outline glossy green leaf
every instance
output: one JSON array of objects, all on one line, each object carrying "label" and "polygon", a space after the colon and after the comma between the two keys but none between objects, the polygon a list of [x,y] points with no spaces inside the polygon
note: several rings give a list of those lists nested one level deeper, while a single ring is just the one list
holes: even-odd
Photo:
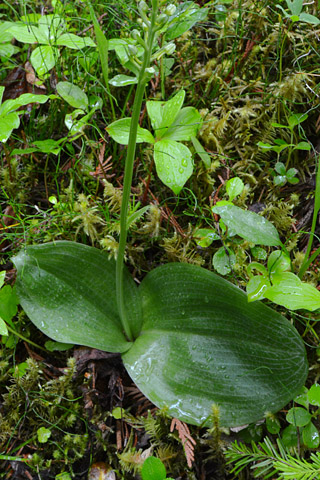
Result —
[{"label": "glossy green leaf", "polygon": [[292,407],[288,412],[286,416],[286,418],[287,422],[297,427],[302,427],[308,424],[310,421],[312,417],[310,413],[304,408],[300,407]]},{"label": "glossy green leaf", "polygon": [[291,261],[289,256],[280,250],[276,250],[270,253],[268,260],[267,265],[269,273],[271,276],[280,274],[283,272],[292,270],[291,269]]},{"label": "glossy green leaf", "polygon": [[79,50],[86,47],[94,47],[96,46],[92,39],[89,37],[80,37],[76,35],[70,33],[66,33],[61,35],[57,39],[55,43],[55,45],[60,46],[65,46],[72,49],[76,49]]},{"label": "glossy green leaf", "polygon": [[13,288],[9,285],[7,285],[2,287],[0,291],[0,317],[5,321],[10,323],[10,320],[16,315],[17,311],[17,306],[19,302],[18,298],[16,294],[15,287]]},{"label": "glossy green leaf", "polygon": [[175,13],[169,20],[168,28],[166,30],[166,40],[169,41],[181,36],[184,33],[193,27],[197,23],[206,19],[208,14],[208,9],[203,8],[199,8],[197,4],[191,1],[187,1],[179,5]]},{"label": "glossy green leaf", "polygon": [[277,162],[275,165],[275,171],[281,175],[286,175],[286,168],[283,162]]},{"label": "glossy green leaf", "polygon": [[32,55],[31,53],[30,60],[32,65],[36,71],[39,76],[42,76],[49,71],[55,66],[55,53],[52,47],[48,45],[43,45],[45,46],[40,46],[33,50]]},{"label": "glossy green leaf", "polygon": [[311,146],[308,142],[302,141],[304,142],[300,142],[296,145],[295,146],[293,150],[302,150],[309,151],[311,150]]},{"label": "glossy green leaf", "polygon": [[230,249],[224,246],[221,246],[213,256],[212,261],[213,266],[218,273],[222,275],[226,275],[232,271],[232,268],[236,261],[236,258],[234,252]]},{"label": "glossy green leaf", "polygon": [[306,425],[303,429],[302,434],[302,438],[304,445],[311,449],[316,448],[318,448],[320,443],[320,435],[318,430],[316,426],[311,422],[310,423]]},{"label": "glossy green leaf", "polygon": [[[109,135],[118,143],[124,145],[128,145],[129,139],[129,135],[131,122],[131,118],[123,118],[112,123],[108,125],[106,129]],[[142,143],[144,142],[153,144],[155,140],[153,136],[149,130],[141,128],[142,127],[138,126],[137,135],[137,143]]]},{"label": "glossy green leaf", "polygon": [[17,112],[13,112],[4,116],[0,115],[0,142],[4,143],[7,141],[11,134],[14,129],[18,128],[20,124],[20,120],[19,116]]},{"label": "glossy green leaf", "polygon": [[314,385],[313,384],[307,394],[309,402],[313,405],[320,406],[320,385],[316,383]]},{"label": "glossy green leaf", "polygon": [[164,465],[160,459],[152,456],[147,458],[144,462],[142,466],[141,472],[142,480],[162,480],[166,479],[166,470]]},{"label": "glossy green leaf", "polygon": [[67,103],[73,107],[78,109],[87,110],[88,106],[88,98],[86,94],[77,86],[69,82],[59,82],[56,87],[59,94]]},{"label": "glossy green leaf", "polygon": [[192,174],[193,170],[192,156],[190,150],[185,145],[168,139],[163,139],[155,143],[154,150],[154,157],[157,173],[162,182],[172,190],[176,194],[178,194],[189,178]]},{"label": "glossy green leaf", "polygon": [[185,96],[185,90],[181,90],[169,100],[165,102],[149,101],[146,103],[148,114],[150,118],[151,122],[157,138],[162,138],[176,118],[183,104]]},{"label": "glossy green leaf", "polygon": [[0,316],[0,335],[8,335],[8,331],[7,326],[3,319]]},{"label": "glossy green leaf", "polygon": [[233,205],[225,205],[221,206],[217,205],[211,209],[215,213],[219,214],[224,223],[238,235],[247,240],[256,244],[275,246],[282,245],[277,231],[273,224],[263,217],[253,212],[239,208]]},{"label": "glossy green leaf", "polygon": [[119,74],[112,78],[109,82],[112,85],[116,87],[121,87],[134,84],[137,84],[138,80],[137,77],[133,77],[121,74]]},{"label": "glossy green leaf", "polygon": [[294,399],[294,402],[300,404],[298,405],[302,405],[307,408],[309,407],[308,394],[308,390],[304,385],[298,394]]},{"label": "glossy green leaf", "polygon": [[220,240],[220,237],[216,231],[212,229],[203,228],[201,229],[197,229],[194,234],[193,236],[198,246],[203,247],[201,248],[206,248],[211,245],[212,242],[216,240]]},{"label": "glossy green leaf", "polygon": [[288,120],[289,127],[292,129],[303,122],[308,118],[308,114],[294,114],[290,116]]},{"label": "glossy green leaf", "polygon": [[238,177],[236,177],[229,179],[226,183],[226,191],[228,195],[231,202],[235,199],[234,198],[241,194],[244,188],[244,184],[242,180]]},{"label": "glossy green leaf", "polygon": [[36,43],[45,44],[49,44],[48,38],[38,27],[32,26],[33,27],[17,23],[7,30],[20,42],[29,44]]},{"label": "glossy green leaf", "polygon": [[264,292],[270,284],[269,280],[267,276],[259,275],[255,276],[253,276],[249,281],[246,287],[246,291],[248,295],[248,301],[251,302],[259,300],[262,300],[264,297]]},{"label": "glossy green leaf", "polygon": [[315,25],[319,25],[320,23],[320,19],[310,14],[303,12],[299,15],[299,20],[303,22],[308,23]]},{"label": "glossy green leaf", "polygon": [[264,296],[270,300],[291,310],[304,309],[311,311],[313,311],[320,308],[320,292],[315,287],[300,280],[298,276],[290,272],[283,272],[283,273],[273,276],[272,281],[273,285],[267,288],[264,292]]},{"label": "glossy green leaf", "polygon": [[170,126],[166,131],[162,133],[161,137],[164,138],[176,141],[187,141],[191,140],[191,138],[196,136],[202,124],[202,118],[198,110],[193,107],[186,107],[181,109],[177,116]]},{"label": "glossy green leaf", "polygon": [[168,414],[193,424],[203,424],[212,413],[212,405],[216,404],[220,410],[220,425],[233,426],[254,422],[264,417],[265,413],[278,411],[300,391],[308,372],[304,345],[298,333],[286,319],[260,302],[248,303],[246,294],[233,285],[209,271],[192,265],[175,263],[162,266],[150,272],[143,280],[140,286],[144,319],[141,333],[130,350],[123,355],[124,363],[133,380],[145,395],[159,407],[168,407]]},{"label": "glossy green leaf", "polygon": [[[35,325],[48,336],[59,342],[78,344],[113,352],[123,352],[130,348],[130,343],[126,341],[122,329],[116,303],[115,270],[115,262],[109,259],[107,254],[96,249],[73,242],[59,241],[54,244],[50,243],[27,248],[26,252],[22,250],[13,260],[18,270],[17,291],[22,307]],[[139,298],[136,285],[125,269],[125,298],[133,330],[136,336],[140,332],[141,316]]]},{"label": "glossy green leaf", "polygon": [[[2,116],[6,115],[6,119],[8,113],[13,112],[23,106],[33,103],[38,103],[42,104],[46,102],[50,97],[46,95],[27,94],[23,94],[15,99],[11,99],[4,101],[0,107],[0,115]],[[23,112],[18,112],[21,113]],[[2,118],[1,121],[2,123]]]},{"label": "glossy green leaf", "polygon": [[289,448],[292,447],[297,447],[298,443],[298,437],[299,435],[297,429],[294,425],[290,425],[284,429],[282,433],[282,442],[284,446]]},{"label": "glossy green leaf", "polygon": [[51,435],[51,431],[48,429],[44,427],[40,427],[37,431],[37,436],[39,443],[46,443],[50,437]]},{"label": "glossy green leaf", "polygon": [[269,433],[274,434],[278,434],[280,431],[281,426],[280,423],[279,419],[274,415],[268,415],[266,418],[266,426]]},{"label": "glossy green leaf", "polygon": [[4,284],[4,282],[6,273],[5,271],[1,271],[0,274],[0,289]]}]

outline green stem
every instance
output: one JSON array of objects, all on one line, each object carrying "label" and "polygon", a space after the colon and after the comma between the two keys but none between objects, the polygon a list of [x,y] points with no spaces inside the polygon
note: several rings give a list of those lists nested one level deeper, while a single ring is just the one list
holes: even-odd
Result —
[{"label": "green stem", "polygon": [[139,123],[139,119],[147,77],[145,70],[149,67],[153,44],[156,31],[156,16],[158,8],[158,0],[152,0],[152,12],[150,20],[151,23],[147,33],[146,47],[142,65],[139,76],[133,107],[127,152],[125,167],[123,190],[123,194],[120,217],[120,234],[119,245],[116,264],[116,286],[117,304],[121,322],[125,333],[129,342],[134,339],[130,326],[125,306],[124,289],[124,281],[123,270],[125,250],[127,238],[127,219],[132,181],[134,160],[135,156],[137,131]]},{"label": "green stem", "polygon": [[8,330],[9,331],[13,334],[15,335],[22,340],[39,349],[43,351],[47,352],[47,350],[24,336],[13,329],[6,323],[6,326]]},{"label": "green stem", "polygon": [[309,257],[312,247],[316,225],[317,224],[318,214],[320,210],[320,177],[319,158],[318,161],[316,178],[315,199],[311,230],[307,247],[303,262],[298,275],[301,280],[304,274],[313,260],[314,260],[319,253],[318,252],[319,248],[309,259]]}]

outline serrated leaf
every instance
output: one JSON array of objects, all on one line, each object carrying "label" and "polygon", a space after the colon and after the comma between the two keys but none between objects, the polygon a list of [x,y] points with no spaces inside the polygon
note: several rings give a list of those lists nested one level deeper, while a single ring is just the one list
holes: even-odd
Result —
[{"label": "serrated leaf", "polygon": [[239,208],[233,205],[225,205],[223,206],[216,206],[212,208],[213,212],[218,214],[226,225],[239,236],[253,243],[272,246],[282,245],[277,231],[273,224],[263,217],[253,212]]},{"label": "serrated leaf", "polygon": [[[21,305],[34,324],[47,335],[58,342],[78,344],[113,352],[123,352],[129,348],[131,344],[124,337],[116,303],[115,270],[115,262],[109,259],[105,253],[93,248],[73,242],[59,241],[55,244],[51,243],[30,247],[18,254],[13,260],[18,270],[17,289]],[[139,298],[136,285],[125,269],[125,296],[129,319],[132,323],[132,329],[136,335],[140,332],[141,316]]]},{"label": "serrated leaf", "polygon": [[51,46],[46,45],[40,46],[33,50],[32,55],[31,53],[30,60],[32,65],[40,77],[42,76],[50,70],[55,66],[55,54],[54,50]]},{"label": "serrated leaf", "polygon": [[215,269],[218,273],[222,275],[226,275],[231,272],[232,268],[236,261],[236,258],[234,252],[230,249],[226,247],[222,246],[224,247],[219,248],[215,254],[213,256],[212,260],[212,264]]},{"label": "serrated leaf", "polygon": [[56,87],[59,94],[67,103],[73,107],[78,109],[87,110],[88,106],[88,98],[86,94],[77,86],[69,82],[59,82]]},{"label": "serrated leaf", "polygon": [[134,84],[137,84],[138,80],[137,77],[133,77],[125,75],[120,74],[118,75],[117,75],[110,80],[109,81],[110,84],[117,87],[121,87]]},{"label": "serrated leaf", "polygon": [[157,173],[162,182],[172,190],[176,194],[178,194],[192,174],[193,170],[192,157],[190,150],[183,144],[167,139],[163,139],[155,143],[154,150],[154,157]]},{"label": "serrated leaf", "polygon": [[89,37],[80,37],[76,35],[70,33],[66,33],[59,36],[55,43],[58,46],[65,46],[72,49],[80,50],[86,47],[94,47],[96,46],[93,40]]},{"label": "serrated leaf", "polygon": [[193,137],[195,137],[202,124],[202,118],[198,110],[193,107],[184,107],[178,114],[176,118],[170,126],[161,136],[164,140],[164,138],[176,141],[189,141]]},{"label": "serrated leaf", "polygon": [[[128,145],[131,122],[131,118],[123,118],[108,125],[106,129],[109,135],[118,143],[124,145]],[[144,142],[154,144],[155,140],[153,136],[149,130],[141,128],[138,124],[137,136],[136,143],[142,143]]]},{"label": "serrated leaf", "polygon": [[123,356],[124,363],[132,379],[144,394],[159,407],[167,407],[169,414],[189,423],[199,425],[207,422],[214,403],[219,409],[220,426],[234,426],[254,422],[263,417],[266,411],[277,412],[300,391],[308,372],[304,344],[298,333],[286,319],[260,302],[248,304],[246,294],[233,285],[209,271],[192,265],[175,263],[162,266],[150,272],[143,280],[140,286],[143,312],[143,333]]},{"label": "serrated leaf", "polygon": [[284,272],[276,276],[273,276],[272,281],[273,285],[267,288],[263,295],[270,300],[291,310],[304,309],[309,311],[313,311],[320,308],[320,293],[316,288],[309,284],[303,282],[294,274],[290,272]]}]

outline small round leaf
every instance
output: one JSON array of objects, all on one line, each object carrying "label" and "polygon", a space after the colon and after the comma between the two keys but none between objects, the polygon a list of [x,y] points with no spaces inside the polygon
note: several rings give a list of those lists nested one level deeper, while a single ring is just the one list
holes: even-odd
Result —
[{"label": "small round leaf", "polygon": [[304,408],[300,407],[292,407],[288,412],[286,416],[286,418],[287,422],[297,427],[302,427],[308,424],[310,421],[312,417],[310,413]]}]

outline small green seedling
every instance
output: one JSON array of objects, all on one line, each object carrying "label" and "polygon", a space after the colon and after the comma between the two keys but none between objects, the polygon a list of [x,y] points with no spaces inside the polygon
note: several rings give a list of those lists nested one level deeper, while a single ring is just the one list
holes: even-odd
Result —
[{"label": "small green seedling", "polygon": [[287,7],[290,13],[286,12],[282,6],[278,4],[275,6],[280,9],[281,9],[285,17],[286,18],[290,18],[292,22],[296,22],[300,21],[305,23],[309,23],[315,25],[319,25],[320,21],[318,18],[308,13],[302,12],[303,6],[303,0],[286,0]]},{"label": "small green seedling", "polygon": [[[148,101],[146,104],[149,117],[154,131],[154,137],[149,130],[138,127],[137,138],[137,143],[147,142],[154,145],[154,159],[158,176],[166,186],[168,186],[177,195],[193,172],[193,167],[192,154],[188,147],[180,142],[189,141],[195,137],[202,123],[202,119],[198,111],[193,107],[188,107],[182,108],[185,96],[185,90],[180,90],[173,98],[166,102],[154,101]],[[106,129],[109,134],[116,142],[124,145],[128,145],[131,122],[131,118],[123,118],[112,123]]]},{"label": "small green seedling", "polygon": [[66,32],[66,23],[64,19],[57,15],[40,15],[34,15],[34,20],[38,20],[33,25],[27,24],[24,21],[12,23],[11,27],[6,29],[6,33],[10,34],[20,42],[27,44],[35,44],[39,45],[32,52],[29,60],[39,76],[42,77],[54,67],[59,56],[58,47],[66,47],[77,50],[81,50],[85,47],[95,47],[95,44],[91,38],[87,37],[82,37]]},{"label": "small green seedling", "polygon": [[[299,277],[290,271],[291,267],[290,257],[279,249],[271,253],[268,259],[267,268],[261,264],[256,262],[252,262],[247,269],[250,279],[247,285],[248,300],[251,302],[267,298],[276,304],[284,306],[290,310],[305,309],[311,311],[316,310],[320,308],[320,293],[316,288],[309,284],[301,281]],[[256,271],[258,275],[252,273]]]},{"label": "small green seedling", "polygon": [[[290,425],[283,430],[282,435],[282,440],[285,446],[292,447],[297,446],[298,438],[297,428],[299,428],[299,433],[302,439],[302,443],[308,448],[314,449],[319,447],[320,443],[320,434],[317,427],[313,421],[315,420],[317,425],[320,412],[320,385],[316,383],[309,388],[303,387],[300,392],[294,400],[294,402],[302,406],[300,406],[289,409],[286,416],[286,420]],[[309,407],[319,407],[312,411],[311,411]]]},{"label": "small green seedling", "polygon": [[16,315],[17,311],[17,306],[19,301],[14,288],[9,285],[4,286],[5,270],[0,273],[0,335],[6,336],[9,334],[8,327],[15,330],[14,326],[12,322],[12,318]]},{"label": "small green seedling", "polygon": [[277,162],[275,166],[275,171],[279,174],[274,176],[274,184],[278,186],[284,186],[287,182],[291,184],[296,184],[300,181],[299,180],[295,175],[297,174],[298,170],[294,168],[291,168],[287,170],[285,165],[281,162]]},{"label": "small green seedling", "polygon": [[147,458],[144,462],[142,466],[141,472],[142,480],[175,480],[166,476],[166,470],[164,465],[160,459],[156,457],[152,456]]}]

